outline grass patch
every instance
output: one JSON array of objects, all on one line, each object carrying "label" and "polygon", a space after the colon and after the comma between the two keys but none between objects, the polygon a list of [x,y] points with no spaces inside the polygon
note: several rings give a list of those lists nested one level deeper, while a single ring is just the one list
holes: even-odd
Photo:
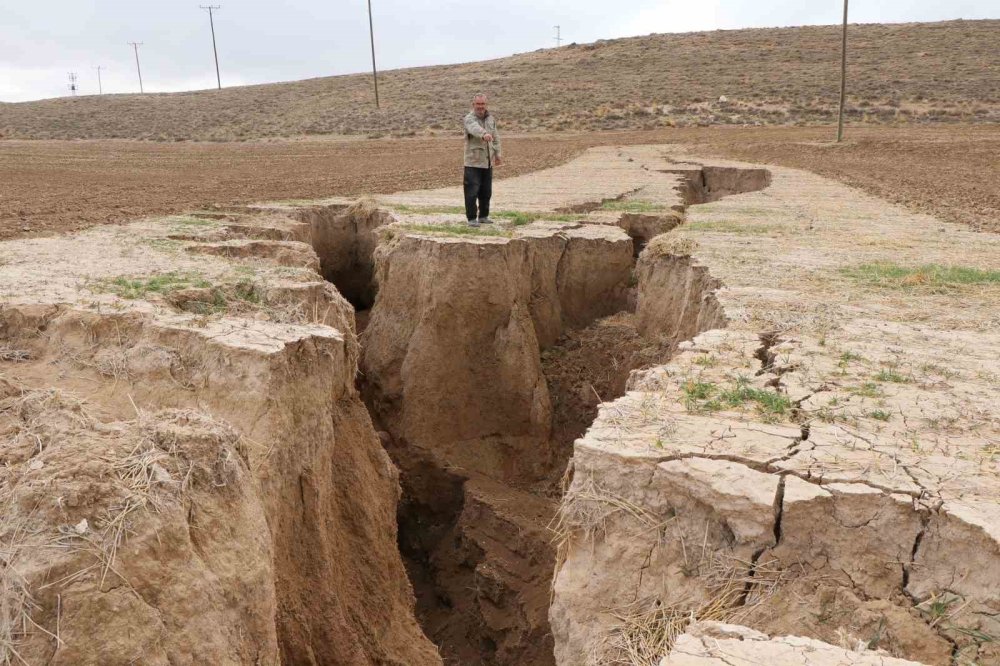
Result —
[{"label": "grass patch", "polygon": [[145,277],[130,277],[122,276],[97,282],[91,290],[109,292],[126,299],[137,299],[144,298],[150,294],[166,294],[176,290],[193,287],[200,288],[206,288],[212,286],[210,282],[193,275],[172,272],[163,274]]},{"label": "grass patch", "polygon": [[601,204],[601,210],[628,212],[633,213],[658,212],[667,210],[666,206],[652,202],[640,200],[626,200],[614,200],[606,201]]},{"label": "grass patch", "polygon": [[461,206],[416,206],[401,204],[393,204],[389,206],[392,210],[403,213],[420,214],[465,214],[465,208]]},{"label": "grass patch", "polygon": [[864,357],[858,354],[853,353],[849,351],[844,351],[839,357],[839,362],[845,365],[853,361],[863,362],[865,361]]},{"label": "grass patch", "polygon": [[[505,220],[515,226],[522,226],[538,220],[565,222],[572,222],[580,219],[581,215],[518,211],[493,211],[490,218]],[[390,206],[395,212],[424,215],[447,214],[465,214],[465,207],[453,206],[414,206],[402,204]]]},{"label": "grass patch", "polygon": [[682,228],[694,231],[739,234],[756,235],[771,235],[781,230],[781,227],[773,225],[748,224],[729,221],[704,221],[700,222],[690,222]]},{"label": "grass patch", "polygon": [[866,382],[861,385],[852,389],[851,392],[855,395],[868,398],[878,398],[883,396],[882,390],[878,384],[874,382]]},{"label": "grass patch", "polygon": [[468,236],[495,237],[513,237],[513,232],[508,230],[479,227],[472,227],[461,224],[404,224],[399,227],[408,231],[426,234],[437,235]]},{"label": "grass patch", "polygon": [[209,219],[190,216],[171,216],[165,220],[173,225],[181,227],[202,227],[217,226],[219,222],[218,220]]},{"label": "grass patch", "polygon": [[879,371],[874,377],[877,381],[895,383],[908,383],[912,382],[912,378],[901,374],[894,368],[888,367]]},{"label": "grass patch", "polygon": [[747,378],[739,377],[731,388],[720,389],[712,383],[690,380],[681,387],[685,397],[686,408],[693,412],[712,412],[752,405],[760,416],[767,421],[772,421],[789,414],[793,406],[791,400],[785,395],[772,390],[751,387]]},{"label": "grass patch", "polygon": [[492,217],[508,220],[513,226],[522,226],[538,220],[565,222],[572,222],[580,219],[581,215],[530,212],[516,211],[503,211],[493,213]]},{"label": "grass patch", "polygon": [[906,267],[891,263],[871,263],[843,269],[842,273],[859,282],[872,286],[891,289],[926,288],[942,290],[979,285],[1000,285],[1000,270],[983,270],[976,268],[960,266],[944,266],[937,264],[927,264],[916,267]]},{"label": "grass patch", "polygon": [[873,419],[885,422],[890,421],[891,415],[888,411],[877,409],[867,412],[866,416]]}]

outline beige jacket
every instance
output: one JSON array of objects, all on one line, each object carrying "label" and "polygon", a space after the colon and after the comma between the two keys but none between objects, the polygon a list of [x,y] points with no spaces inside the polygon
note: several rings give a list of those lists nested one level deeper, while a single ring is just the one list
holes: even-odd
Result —
[{"label": "beige jacket", "polygon": [[[464,166],[468,167],[487,168],[492,166],[495,158],[502,157],[502,147],[494,116],[488,112],[485,118],[481,119],[477,117],[474,111],[470,111],[464,118],[465,144]],[[493,142],[489,145],[482,139],[483,135],[488,133],[493,135]]]}]

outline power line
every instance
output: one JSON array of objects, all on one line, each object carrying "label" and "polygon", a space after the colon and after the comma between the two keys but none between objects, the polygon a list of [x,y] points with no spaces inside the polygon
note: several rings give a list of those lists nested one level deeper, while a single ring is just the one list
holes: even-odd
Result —
[{"label": "power line", "polygon": [[378,83],[376,62],[374,40],[373,25],[371,5],[371,0],[368,0],[368,7],[370,30],[372,61],[374,87],[376,107],[380,108],[378,88]]},{"label": "power line", "polygon": [[557,43],[557,48],[561,46],[561,40],[562,42],[561,33],[561,26],[558,25],[554,26],[554,27],[556,31],[556,35],[555,40]]},{"label": "power line", "polygon": [[77,84],[77,80],[78,78],[76,72],[70,72],[68,75],[69,83],[68,87],[71,92],[72,96],[76,96],[78,87]]},{"label": "power line", "polygon": [[843,28],[842,33],[841,85],[839,108],[837,142],[842,142],[844,131],[844,115],[846,95],[847,43],[848,15],[848,0],[844,0]]},{"label": "power line", "polygon": [[142,80],[140,64],[139,65],[138,47],[142,45],[142,42],[128,42],[129,45],[133,46],[135,53],[135,57],[140,88],[140,95],[144,92]]},{"label": "power line", "polygon": [[103,94],[101,78],[101,70],[104,66],[99,65],[93,68],[97,70],[97,75],[99,87],[99,95]]},{"label": "power line", "polygon": [[219,65],[216,44],[216,39],[214,29],[214,21],[213,10],[221,9],[221,6],[215,5],[203,6],[199,5],[200,8],[208,11],[210,18],[210,23],[212,35],[213,51],[217,76],[217,81],[218,89],[221,89],[221,79],[219,71]]}]

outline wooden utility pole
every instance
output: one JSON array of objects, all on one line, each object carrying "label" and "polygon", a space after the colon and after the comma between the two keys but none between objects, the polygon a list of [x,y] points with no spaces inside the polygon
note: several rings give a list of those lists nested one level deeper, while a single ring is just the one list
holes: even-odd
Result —
[{"label": "wooden utility pole", "polygon": [[846,95],[847,44],[848,8],[848,0],[844,0],[844,6],[842,36],[841,81],[837,141],[838,143],[843,141],[844,127],[844,118]]},{"label": "wooden utility pole", "polygon": [[142,42],[128,42],[128,44],[133,46],[135,53],[135,57],[140,88],[140,95],[144,92],[141,74],[141,70],[139,62],[138,50],[138,46],[142,45]]},{"label": "wooden utility pole", "polygon": [[372,58],[373,76],[376,107],[380,108],[378,88],[377,69],[376,64],[372,15],[371,4],[371,0],[368,0],[368,7],[370,31],[371,47]]},{"label": "wooden utility pole", "polygon": [[213,51],[217,76],[217,86],[221,91],[221,80],[219,66],[214,28],[214,21],[213,10],[221,9],[221,6],[203,6],[199,5],[200,8],[208,11],[210,18],[210,23],[213,46]]},{"label": "wooden utility pole", "polygon": [[97,75],[99,87],[99,95],[103,94],[101,78],[101,72],[102,66],[99,65],[94,68],[97,70]]}]

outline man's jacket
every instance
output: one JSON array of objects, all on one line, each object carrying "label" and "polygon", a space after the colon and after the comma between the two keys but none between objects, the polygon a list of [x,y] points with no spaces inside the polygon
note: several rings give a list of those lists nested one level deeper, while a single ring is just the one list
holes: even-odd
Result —
[{"label": "man's jacket", "polygon": [[[489,113],[482,119],[478,118],[474,111],[470,111],[464,119],[465,143],[464,165],[468,167],[487,168],[491,167],[496,157],[502,157],[502,152],[500,140],[496,125],[495,117]],[[493,136],[493,144],[487,144],[481,137],[487,133]]]}]

